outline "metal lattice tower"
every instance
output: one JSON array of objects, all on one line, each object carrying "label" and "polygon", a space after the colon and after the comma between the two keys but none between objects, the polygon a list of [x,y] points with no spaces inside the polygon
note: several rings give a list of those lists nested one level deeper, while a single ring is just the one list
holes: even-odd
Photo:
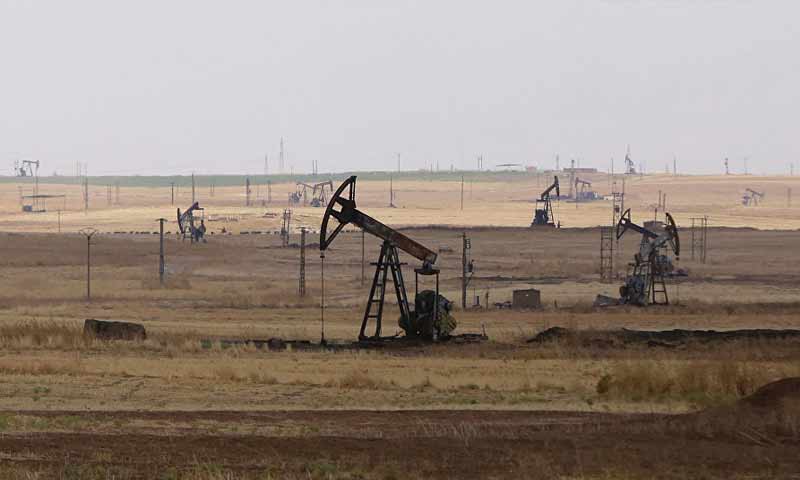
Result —
[{"label": "metal lattice tower", "polygon": [[303,298],[306,294],[306,279],[305,275],[306,243],[306,231],[305,227],[301,227],[300,244],[300,259],[299,282],[299,295]]},{"label": "metal lattice tower", "polygon": [[701,217],[691,217],[691,259],[694,260],[696,259],[702,263],[706,263],[708,244],[707,238],[708,220],[707,216]]},{"label": "metal lattice tower", "polygon": [[613,227],[601,227],[600,230],[601,235],[600,250],[600,273],[601,281],[608,283],[613,282],[613,270],[614,240]]}]

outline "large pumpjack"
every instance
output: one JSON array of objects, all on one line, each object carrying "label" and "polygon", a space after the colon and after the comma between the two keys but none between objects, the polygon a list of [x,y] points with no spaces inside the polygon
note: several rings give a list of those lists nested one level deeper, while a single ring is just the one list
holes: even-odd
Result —
[{"label": "large pumpjack", "polygon": [[669,213],[665,213],[666,219],[663,233],[656,233],[632,222],[630,209],[627,209],[620,218],[616,228],[616,239],[621,238],[627,230],[631,230],[642,234],[639,252],[634,256],[634,262],[630,264],[632,268],[631,274],[627,277],[624,285],[620,287],[620,303],[644,306],[651,304],[669,304],[665,278],[673,272],[674,267],[667,250],[671,249],[677,259],[680,254],[680,245],[677,227],[673,218]]},{"label": "large pumpjack", "polygon": [[[356,208],[356,176],[351,176],[341,184],[331,197],[322,221],[320,232],[320,244],[321,256],[346,225],[352,224],[383,240],[377,262],[373,263],[376,268],[359,334],[359,340],[379,340],[393,337],[382,337],[382,322],[387,285],[387,279],[391,278],[400,312],[400,324],[407,336],[427,338],[434,340],[446,338],[455,327],[455,323],[449,313],[452,304],[439,294],[439,269],[434,266],[437,256],[435,252],[364,213]],[[411,310],[408,299],[399,256],[400,250],[421,261],[423,266],[415,269],[415,309]],[[420,275],[435,277],[435,290],[418,291]],[[366,332],[370,321],[374,321],[374,330],[371,335]],[[330,219],[339,223],[329,231]]]}]

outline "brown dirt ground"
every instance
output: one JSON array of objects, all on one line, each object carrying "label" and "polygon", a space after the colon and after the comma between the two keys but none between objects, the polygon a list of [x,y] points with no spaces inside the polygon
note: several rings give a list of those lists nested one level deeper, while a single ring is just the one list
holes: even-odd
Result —
[{"label": "brown dirt ground", "polygon": [[216,433],[197,431],[165,432],[156,427],[150,432],[135,433],[91,432],[7,434],[0,436],[1,469],[23,467],[26,471],[80,478],[103,478],[105,474],[120,478],[151,478],[171,472],[196,475],[226,472],[229,478],[254,478],[270,474],[280,478],[685,478],[793,478],[800,470],[797,439],[781,439],[767,446],[742,438],[715,437],[690,431],[674,431],[668,416],[559,413],[548,412],[438,411],[379,412],[375,411],[297,412],[254,412],[25,412],[45,417],[63,415],[113,423],[147,420],[159,422],[167,428],[173,422],[197,423],[215,421],[245,429],[252,423],[293,425],[295,434],[255,436],[240,432]]}]

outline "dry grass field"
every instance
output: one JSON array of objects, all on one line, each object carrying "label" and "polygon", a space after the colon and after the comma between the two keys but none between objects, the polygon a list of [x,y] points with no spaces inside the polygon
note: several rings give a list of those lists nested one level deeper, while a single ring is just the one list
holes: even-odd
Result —
[{"label": "dry grass field", "polygon": [[[558,203],[556,214],[568,228],[529,230],[537,178],[505,182],[476,181],[465,186],[466,207],[459,211],[460,182],[394,181],[399,208],[388,209],[385,182],[360,182],[358,205],[387,224],[403,226],[405,233],[439,252],[442,291],[451,300],[460,301],[461,234],[471,237],[476,268],[468,295],[491,307],[454,311],[461,333],[487,333],[489,341],[472,344],[439,344],[390,349],[334,348],[356,338],[369,286],[361,277],[361,233],[346,232],[325,255],[325,336],[334,349],[269,351],[219,340],[279,338],[320,341],[320,261],[314,247],[307,253],[308,296],[298,296],[299,248],[283,248],[275,234],[209,235],[207,243],[193,245],[170,236],[166,242],[168,277],[163,287],[157,277],[158,236],[111,232],[154,231],[155,218],[174,215],[167,189],[123,187],[120,205],[106,206],[106,191],[97,186],[89,213],[78,211],[78,186],[41,185],[42,192],[68,192],[59,235],[56,211],[27,215],[19,211],[17,186],[0,184],[0,429],[0,478],[575,478],[796,478],[799,471],[800,409],[794,404],[745,413],[740,400],[768,382],[800,375],[799,342],[752,340],[674,348],[586,346],[570,342],[527,343],[537,333],[555,325],[580,330],[608,328],[669,329],[798,328],[800,313],[799,233],[800,219],[786,204],[785,192],[795,178],[650,176],[625,182],[635,220],[642,221],[659,188],[668,193],[668,209],[684,227],[689,217],[706,214],[711,217],[707,263],[691,260],[687,229],[682,230],[685,250],[677,264],[690,275],[669,285],[671,307],[598,309],[591,307],[596,293],[614,295],[621,282],[600,283],[598,225],[610,216],[610,203]],[[214,231],[274,231],[285,203],[243,208],[243,189],[218,186],[212,199],[204,187],[199,196]],[[106,342],[85,338],[81,327],[87,318],[143,323],[149,336],[142,342]],[[496,309],[494,303],[510,300],[513,289],[540,288],[544,307],[533,312]],[[74,231],[90,224],[101,231],[92,247],[92,302],[85,300],[85,239]],[[620,278],[639,243],[633,235],[623,237],[616,261]],[[745,185],[768,192],[763,206],[744,208],[737,202]],[[322,210],[295,208],[296,225],[317,229]],[[396,307],[388,306],[385,332],[396,331]],[[379,241],[366,237],[367,263],[377,256]],[[412,292],[414,259],[405,258],[407,283]],[[273,197],[283,199],[293,185],[273,185]],[[190,198],[182,187],[176,205],[186,208]],[[607,181],[597,176],[597,190],[607,192]]]},{"label": "dry grass field", "polygon": [[[393,181],[395,204],[400,208],[389,208],[389,181],[369,180],[369,174],[358,179],[358,206],[391,226],[435,225],[467,227],[487,226],[526,227],[531,223],[535,199],[553,180],[549,175],[469,176],[464,185],[464,206],[461,210],[461,181],[455,178],[425,180],[422,174]],[[631,177],[616,176],[617,190],[621,191],[625,182],[626,206],[631,208],[635,218],[652,218],[659,191],[667,195],[667,207],[680,225],[690,225],[690,217],[709,216],[710,225],[725,227],[749,227],[763,229],[800,229],[800,200],[792,204],[788,199],[789,189],[800,193],[800,177],[712,176],[672,176],[663,174]],[[99,178],[90,185],[89,211],[85,213],[81,188],[73,179],[65,179],[63,184],[43,182],[39,188],[41,194],[67,195],[64,199],[47,199],[47,212],[35,214],[21,212],[20,191],[29,194],[32,189],[31,181],[0,183],[0,230],[57,233],[59,226],[59,209],[63,233],[90,226],[106,231],[153,231],[160,216],[174,221],[176,207],[184,209],[191,204],[191,188],[184,176],[175,192],[175,206],[171,205],[171,191],[168,178],[161,187],[120,187],[119,204],[112,187],[110,204],[108,186]],[[251,187],[252,207],[245,207],[245,186],[217,186],[211,194],[209,179],[198,177],[195,197],[206,210],[209,230],[215,232],[263,231],[280,229],[280,213],[288,206],[288,194],[296,189],[294,181],[271,184],[272,202],[267,202],[267,185],[255,184]],[[597,201],[577,204],[567,201],[555,202],[556,218],[566,227],[591,227],[611,223],[611,201]],[[323,208],[293,207],[295,227],[318,228]],[[603,173],[579,177],[592,181],[594,190],[603,196],[612,192],[611,178]],[[758,207],[744,207],[740,201],[747,187],[766,193],[763,201]],[[562,194],[569,194],[569,177],[561,175]]]}]

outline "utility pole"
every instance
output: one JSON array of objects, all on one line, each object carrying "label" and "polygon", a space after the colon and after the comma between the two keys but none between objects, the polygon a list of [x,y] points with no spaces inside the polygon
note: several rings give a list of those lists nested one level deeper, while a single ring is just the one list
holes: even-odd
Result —
[{"label": "utility pole", "polygon": [[325,294],[324,269],[324,265],[325,253],[323,249],[320,252],[320,288],[321,292],[320,299],[320,321],[321,333],[320,344],[325,346],[326,342],[324,332],[324,324],[325,298]]},{"label": "utility pole", "polygon": [[363,286],[365,282],[365,232],[362,228],[361,243],[361,285]]},{"label": "utility pole", "polygon": [[246,177],[245,186],[246,192],[246,206],[249,207],[251,203],[250,199],[251,193],[250,181],[249,177]]},{"label": "utility pole", "polygon": [[462,309],[467,309],[467,288],[470,278],[468,274],[472,273],[473,267],[472,262],[469,257],[470,257],[471,243],[470,239],[466,236],[466,232],[462,232],[462,276],[461,280],[462,294]]},{"label": "utility pole", "polygon": [[268,154],[265,154],[264,161],[264,174],[266,177],[269,173],[269,169]]},{"label": "utility pole", "polygon": [[195,178],[194,171],[191,175],[192,187],[192,204],[194,204],[196,200],[195,189]]},{"label": "utility pole", "polygon": [[678,175],[677,170],[677,160],[675,154],[673,157],[673,176],[677,176]]},{"label": "utility pole", "polygon": [[306,255],[305,251],[306,239],[306,228],[301,226],[300,245],[300,261],[299,284],[299,295],[303,298],[306,294],[305,269],[305,261]]},{"label": "utility pole", "polygon": [[89,197],[88,180],[88,176],[84,176],[83,181],[83,188],[84,206],[84,210],[87,214],[88,213],[89,205]]},{"label": "utility pole", "polygon": [[460,200],[461,206],[460,208],[462,212],[464,208],[464,175],[462,175],[461,178],[461,196]]},{"label": "utility pole", "polygon": [[171,205],[174,205],[175,203],[175,182],[170,182],[171,190]]},{"label": "utility pole", "polygon": [[268,200],[267,198],[268,203],[270,203],[272,202],[271,189],[271,180],[268,180],[267,183],[267,188]]},{"label": "utility pole", "polygon": [[163,218],[159,218],[159,233],[160,237],[159,246],[159,280],[161,285],[163,286],[165,277],[165,265],[164,242],[164,222],[167,220]]},{"label": "utility pole", "polygon": [[284,140],[282,136],[280,139],[279,164],[279,173],[284,173],[285,161],[284,154],[285,156],[284,149]]},{"label": "utility pole", "polygon": [[401,170],[401,155],[398,151],[397,156],[397,168],[398,174]]},{"label": "utility pole", "polygon": [[389,187],[390,200],[389,207],[391,208],[395,208],[395,204],[393,202],[394,197],[393,190],[393,179],[391,175],[390,176],[390,189]]},{"label": "utility pole", "polygon": [[97,230],[93,228],[83,228],[78,232],[86,236],[87,242],[86,285],[86,297],[87,301],[91,302],[91,252],[92,238],[97,232]]}]

